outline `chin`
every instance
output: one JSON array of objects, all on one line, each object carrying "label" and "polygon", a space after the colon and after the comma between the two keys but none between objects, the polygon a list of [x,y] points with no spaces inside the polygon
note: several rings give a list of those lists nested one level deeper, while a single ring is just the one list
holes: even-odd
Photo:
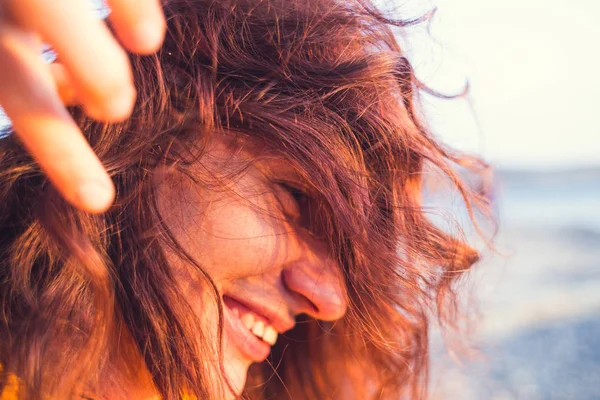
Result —
[{"label": "chin", "polygon": [[227,380],[230,386],[234,390],[233,394],[227,387],[225,384],[225,400],[231,400],[236,399],[240,396],[244,389],[246,382],[248,370],[252,362],[253,361],[245,360],[225,350],[224,361],[224,368]]}]

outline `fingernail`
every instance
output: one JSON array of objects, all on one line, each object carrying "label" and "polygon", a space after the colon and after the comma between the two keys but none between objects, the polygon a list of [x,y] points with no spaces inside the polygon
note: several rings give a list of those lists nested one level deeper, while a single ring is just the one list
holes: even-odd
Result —
[{"label": "fingernail", "polygon": [[114,188],[111,184],[107,184],[98,180],[94,181],[90,181],[83,184],[79,187],[78,194],[79,206],[89,212],[98,213],[105,211],[112,203],[114,199]]}]

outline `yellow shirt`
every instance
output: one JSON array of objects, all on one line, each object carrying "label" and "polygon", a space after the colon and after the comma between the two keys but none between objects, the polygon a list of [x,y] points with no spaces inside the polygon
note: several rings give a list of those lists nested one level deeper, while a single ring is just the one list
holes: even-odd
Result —
[{"label": "yellow shirt", "polygon": [[[7,385],[0,395],[0,400],[17,400],[18,386],[18,382],[17,378],[13,375],[8,375]],[[1,367],[0,370],[1,372]]]},{"label": "yellow shirt", "polygon": [[[5,388],[0,395],[0,400],[18,400],[18,379],[12,374],[8,376],[7,384]],[[195,400],[196,398],[188,395],[184,395],[181,400]],[[0,365],[0,367],[0,373],[2,370]]]}]

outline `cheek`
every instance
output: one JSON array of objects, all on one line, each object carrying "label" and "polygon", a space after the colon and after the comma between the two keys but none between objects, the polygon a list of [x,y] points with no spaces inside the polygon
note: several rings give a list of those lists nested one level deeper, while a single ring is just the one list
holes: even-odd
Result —
[{"label": "cheek", "polygon": [[265,211],[265,207],[256,207],[246,202],[229,200],[210,203],[206,209],[191,235],[193,242],[190,249],[193,256],[197,258],[216,283],[264,273],[270,266],[279,264],[279,260],[285,258],[289,250],[289,242],[287,229],[281,218],[272,217]]}]

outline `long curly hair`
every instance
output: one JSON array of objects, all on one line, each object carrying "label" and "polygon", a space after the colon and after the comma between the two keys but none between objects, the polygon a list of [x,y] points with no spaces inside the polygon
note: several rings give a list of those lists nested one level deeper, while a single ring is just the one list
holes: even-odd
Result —
[{"label": "long curly hair", "polygon": [[[418,20],[391,20],[367,0],[168,0],[163,2],[169,28],[164,46],[155,56],[131,56],[139,98],[131,118],[119,125],[93,122],[76,106],[70,110],[117,186],[117,203],[103,215],[89,215],[66,204],[13,135],[0,141],[0,340],[1,389],[11,375],[18,377],[21,398],[71,398],[95,387],[109,370],[121,368],[112,361],[120,357],[142,360],[163,399],[177,399],[184,393],[202,399],[218,399],[223,395],[215,387],[215,365],[206,361],[207,346],[197,344],[197,337],[208,337],[179,292],[165,253],[169,249],[203,273],[203,268],[180,247],[159,213],[153,177],[159,167],[167,165],[188,174],[212,134],[223,133],[260,140],[286,157],[311,183],[327,211],[327,240],[342,267],[350,306],[344,319],[330,324],[303,317],[292,331],[280,337],[267,361],[251,366],[244,396],[249,399],[420,399],[426,395],[428,364],[428,328],[433,318],[451,326],[457,317],[453,283],[478,260],[478,253],[463,240],[437,227],[425,215],[421,197],[425,167],[442,171],[461,193],[470,210],[481,201],[453,168],[467,159],[439,144],[419,116],[418,95],[420,85],[393,32]],[[116,339],[123,330],[130,334],[132,346],[131,355],[117,354]],[[207,292],[219,303],[219,297],[209,275],[204,273]]]}]

